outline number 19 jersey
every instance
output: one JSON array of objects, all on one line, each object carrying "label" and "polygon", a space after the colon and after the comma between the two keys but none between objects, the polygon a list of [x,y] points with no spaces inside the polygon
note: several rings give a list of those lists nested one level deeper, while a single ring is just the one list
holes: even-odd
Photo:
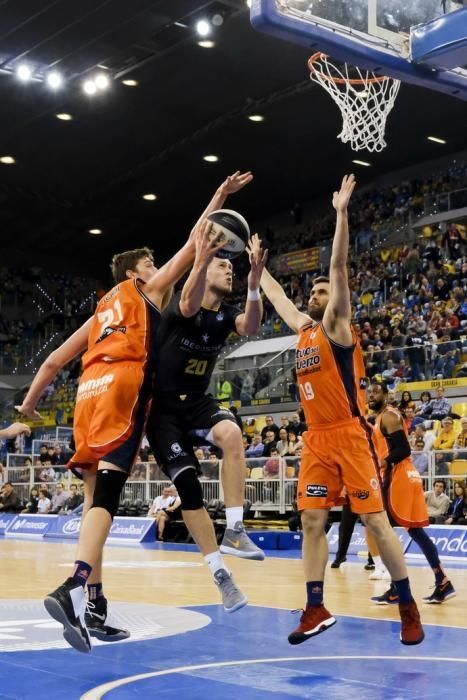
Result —
[{"label": "number 19 jersey", "polygon": [[324,424],[336,423],[365,415],[365,391],[367,383],[362,353],[356,333],[352,328],[352,346],[347,347],[338,344],[329,337],[321,324],[314,321],[300,328],[296,351],[296,363],[297,379],[300,389],[300,398],[309,428]]}]

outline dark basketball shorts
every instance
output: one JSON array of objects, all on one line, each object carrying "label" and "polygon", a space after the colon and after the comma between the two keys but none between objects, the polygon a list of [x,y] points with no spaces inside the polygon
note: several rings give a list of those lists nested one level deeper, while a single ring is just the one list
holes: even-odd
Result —
[{"label": "dark basketball shorts", "polygon": [[199,444],[213,443],[212,436],[212,428],[222,421],[227,420],[237,423],[234,416],[228,409],[222,407],[212,395],[184,395],[159,393],[153,400],[152,409],[148,418],[146,431],[148,439],[157,461],[167,475],[172,479],[184,467],[195,466],[199,472],[199,464],[194,454],[193,446]]}]

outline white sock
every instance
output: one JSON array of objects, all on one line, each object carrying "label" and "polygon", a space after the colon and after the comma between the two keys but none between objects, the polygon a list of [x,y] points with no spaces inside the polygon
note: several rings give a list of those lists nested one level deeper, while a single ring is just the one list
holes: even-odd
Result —
[{"label": "white sock", "polygon": [[242,505],[237,507],[227,507],[226,510],[227,529],[234,529],[237,522],[243,522],[243,509]]},{"label": "white sock", "polygon": [[384,564],[380,556],[373,556],[373,560],[375,564],[375,570],[384,570],[385,568]]},{"label": "white sock", "polygon": [[221,552],[217,550],[203,557],[205,561],[209,567],[213,576],[219,569],[224,569],[230,574],[229,569],[225,566]]}]

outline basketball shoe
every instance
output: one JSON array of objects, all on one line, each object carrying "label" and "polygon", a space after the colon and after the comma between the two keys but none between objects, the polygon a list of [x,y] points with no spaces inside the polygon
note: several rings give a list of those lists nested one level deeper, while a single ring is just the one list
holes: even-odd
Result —
[{"label": "basketball shoe", "polygon": [[400,640],[403,645],[416,645],[422,642],[425,636],[421,622],[419,612],[415,601],[404,604],[399,604],[399,608],[401,619],[401,623]]},{"label": "basketball shoe", "polygon": [[46,610],[51,617],[63,625],[63,637],[72,647],[81,652],[85,653],[89,653],[92,647],[89,633],[87,629],[84,616],[86,603],[86,595],[83,587],[72,578],[68,578],[63,584],[45,598],[44,603]]},{"label": "basketball shoe", "polygon": [[246,597],[240,590],[235,583],[232,574],[230,574],[224,569],[220,569],[214,573],[214,579],[216,584],[220,590],[225,611],[231,613],[245,606],[248,602]]},{"label": "basketball shoe", "polygon": [[107,616],[107,599],[102,595],[92,601],[88,599],[85,612],[85,622],[91,636],[103,641],[109,642],[120,641],[130,637],[130,632],[126,630],[113,627],[105,624]]},{"label": "basketball shoe", "polygon": [[450,580],[446,580],[444,583],[436,585],[432,594],[429,596],[423,598],[423,602],[430,604],[440,604],[452,597],[456,596],[456,592]]},{"label": "basketball shoe", "polygon": [[336,620],[323,605],[307,605],[306,609],[302,613],[298,627],[289,634],[288,639],[289,643],[293,645],[297,645],[318,634],[325,631],[335,624]]},{"label": "basketball shoe", "polygon": [[379,596],[375,596],[371,597],[371,601],[379,605],[390,605],[399,603],[399,598],[397,590],[392,583],[388,590],[383,594]]},{"label": "basketball shoe", "polygon": [[220,548],[221,553],[226,554],[230,554],[242,558],[254,560],[264,560],[265,556],[263,551],[255,545],[246,532],[243,522],[238,521],[233,529],[226,529],[224,535]]},{"label": "basketball shoe", "polygon": [[342,556],[344,557],[336,557],[334,561],[331,564],[331,568],[339,568],[341,564],[347,560],[346,556]]}]

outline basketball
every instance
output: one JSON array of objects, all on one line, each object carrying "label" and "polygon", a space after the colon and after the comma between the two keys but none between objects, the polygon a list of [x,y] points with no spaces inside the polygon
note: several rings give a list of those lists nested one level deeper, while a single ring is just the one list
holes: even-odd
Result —
[{"label": "basketball", "polygon": [[221,209],[213,212],[206,218],[213,223],[211,233],[211,237],[221,235],[221,240],[227,241],[224,247],[217,253],[217,257],[225,259],[233,259],[239,256],[244,250],[250,238],[250,231],[248,223],[242,215],[235,211],[227,209]]}]

